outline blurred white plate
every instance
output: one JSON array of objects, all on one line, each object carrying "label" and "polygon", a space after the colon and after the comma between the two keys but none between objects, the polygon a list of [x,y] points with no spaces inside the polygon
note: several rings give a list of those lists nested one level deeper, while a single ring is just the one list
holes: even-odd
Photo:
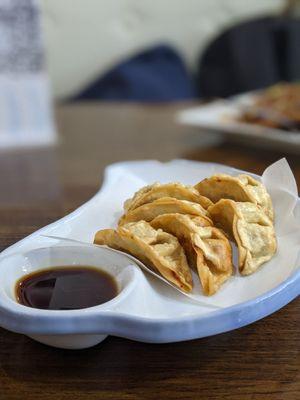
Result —
[{"label": "blurred white plate", "polygon": [[253,104],[255,97],[255,93],[249,93],[230,98],[225,100],[218,100],[211,103],[182,111],[177,114],[177,119],[180,123],[197,126],[209,131],[223,134],[230,137],[231,140],[249,142],[258,146],[269,147],[290,151],[296,153],[300,153],[300,132],[290,132],[278,129],[269,128],[253,124],[244,123],[235,121],[240,114],[243,107]]}]

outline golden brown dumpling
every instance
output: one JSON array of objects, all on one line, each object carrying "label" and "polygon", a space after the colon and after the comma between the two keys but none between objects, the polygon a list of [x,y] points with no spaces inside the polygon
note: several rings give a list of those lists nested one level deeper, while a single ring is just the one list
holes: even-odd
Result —
[{"label": "golden brown dumpling", "polygon": [[163,214],[172,213],[188,214],[198,216],[202,216],[212,223],[208,216],[208,213],[200,204],[184,200],[179,200],[175,198],[165,197],[154,201],[150,203],[147,203],[132,210],[123,215],[119,221],[119,226],[131,222],[135,222],[141,220],[149,222],[159,215]]},{"label": "golden brown dumpling", "polygon": [[242,275],[247,275],[251,274],[257,270],[259,266],[271,259],[275,252],[277,247],[274,229],[272,222],[259,206],[248,202],[237,202],[227,199],[223,199],[218,202],[209,208],[210,214],[214,222],[222,228],[236,243],[238,247],[239,257],[239,270]]},{"label": "golden brown dumpling", "polygon": [[97,232],[94,239],[94,244],[106,245],[112,248],[124,251],[132,255],[137,258],[149,267],[158,271],[161,275],[181,289],[189,293],[192,289],[192,276],[183,250],[176,237],[164,232],[160,229],[156,230],[143,220],[135,223],[129,223],[119,227],[115,230],[111,229],[102,230]]},{"label": "golden brown dumpling", "polygon": [[193,202],[198,203],[204,208],[207,209],[212,203],[209,199],[199,194],[199,193],[193,186],[189,186],[181,184],[182,183],[169,183],[165,184],[155,183],[151,185],[146,186],[142,188],[134,194],[133,198],[127,200],[124,204],[124,208],[126,212],[134,209],[144,204],[149,203],[161,198],[167,197],[171,197],[175,198],[179,200],[185,200]]},{"label": "golden brown dumpling", "polygon": [[177,237],[184,249],[190,266],[197,270],[203,289],[204,295],[211,295],[217,292],[220,287],[232,274],[232,253],[230,243],[224,234],[217,228],[207,225],[206,220],[201,217],[195,217],[179,214],[166,214],[156,217],[150,224],[156,229],[160,228],[169,233]]},{"label": "golden brown dumpling", "polygon": [[274,217],[272,202],[270,197],[264,185],[250,176],[243,174],[234,177],[224,174],[217,174],[198,183],[195,187],[199,192],[201,194],[209,198],[214,203],[222,199],[231,199],[240,202],[250,202],[260,206],[269,218],[273,221]]}]

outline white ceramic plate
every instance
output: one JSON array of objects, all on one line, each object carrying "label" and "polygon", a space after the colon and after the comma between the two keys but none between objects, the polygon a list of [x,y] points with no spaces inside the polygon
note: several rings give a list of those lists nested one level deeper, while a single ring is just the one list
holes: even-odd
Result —
[{"label": "white ceramic plate", "polygon": [[253,138],[255,138],[255,145],[259,146],[276,148],[282,150],[286,150],[297,153],[300,153],[300,132],[289,132],[278,129],[268,128],[253,124],[250,124],[234,121],[241,114],[241,107],[250,105],[254,103],[255,94],[250,93],[237,96],[224,100],[220,100],[212,102],[206,105],[196,107],[179,112],[177,118],[180,123],[197,126],[213,132],[217,132],[229,136],[232,140],[237,139],[240,141],[244,141],[253,143]]},{"label": "white ceramic plate", "polygon": [[[229,331],[251,323],[268,315],[279,309],[299,295],[300,279],[300,270],[277,268],[270,272],[268,264],[258,272],[247,278],[233,277],[225,284],[220,296],[230,289],[231,284],[241,292],[236,295],[235,303],[230,303],[230,297],[223,307],[215,309],[195,303],[154,277],[146,273],[139,273],[139,283],[130,295],[130,301],[120,302],[117,308],[105,310],[91,308],[91,317],[84,313],[84,322],[75,318],[75,314],[66,314],[65,322],[54,317],[43,324],[43,319],[24,317],[22,309],[18,309],[18,314],[11,318],[8,310],[0,303],[0,325],[13,331],[33,336],[39,340],[56,346],[77,348],[89,346],[82,343],[69,345],[60,343],[52,339],[58,336],[99,335],[114,335],[146,342],[173,342],[203,337]],[[200,163],[182,160],[175,160],[167,163],[161,163],[157,161],[145,161],[127,162],[111,165],[106,169],[104,183],[101,190],[90,200],[71,214],[52,224],[41,229],[2,252],[0,256],[0,266],[7,255],[27,252],[33,249],[56,245],[56,241],[41,235],[53,235],[91,243],[96,231],[103,228],[114,227],[122,211],[122,203],[136,190],[147,183],[175,181],[192,184],[218,171],[223,173],[236,174],[237,170],[225,166],[208,163]],[[300,199],[297,201],[297,214],[300,218]],[[300,243],[295,241],[291,244],[299,249]]]}]

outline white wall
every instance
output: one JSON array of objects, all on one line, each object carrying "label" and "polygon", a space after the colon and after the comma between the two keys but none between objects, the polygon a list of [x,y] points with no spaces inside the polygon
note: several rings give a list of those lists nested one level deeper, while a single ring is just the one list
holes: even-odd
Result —
[{"label": "white wall", "polygon": [[61,98],[74,94],[95,77],[104,72],[123,58],[134,53],[145,46],[150,46],[160,42],[166,42],[174,46],[185,59],[189,67],[193,68],[201,50],[209,40],[213,37],[223,28],[231,24],[258,14],[279,12],[283,8],[284,0],[40,0],[49,71],[55,98]]}]

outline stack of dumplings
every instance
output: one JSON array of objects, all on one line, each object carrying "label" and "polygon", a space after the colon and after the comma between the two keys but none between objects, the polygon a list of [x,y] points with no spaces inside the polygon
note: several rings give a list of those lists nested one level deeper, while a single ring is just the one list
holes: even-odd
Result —
[{"label": "stack of dumplings", "polygon": [[233,273],[231,239],[238,247],[238,267],[241,275],[248,275],[253,273],[264,263],[271,259],[276,251],[276,241],[273,223],[274,215],[271,199],[264,186],[253,178],[245,174],[234,177],[222,173],[205,179],[194,186],[187,186],[180,183],[154,184],[142,188],[124,203],[124,214],[120,219],[117,228],[98,231],[95,236],[94,243],[107,246],[131,254],[185,292],[191,292],[193,288],[191,269],[197,272],[204,295],[214,295]]}]

